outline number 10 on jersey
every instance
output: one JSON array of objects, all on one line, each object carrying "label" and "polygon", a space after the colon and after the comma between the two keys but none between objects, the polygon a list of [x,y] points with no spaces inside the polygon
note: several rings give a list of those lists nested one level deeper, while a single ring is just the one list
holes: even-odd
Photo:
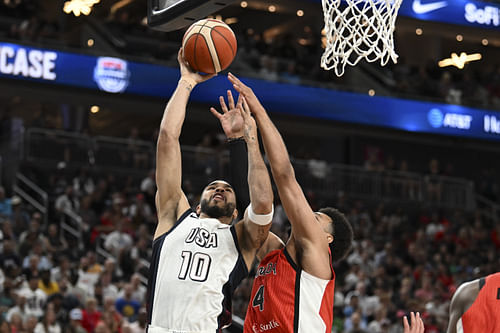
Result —
[{"label": "number 10 on jersey", "polygon": [[184,281],[188,275],[192,281],[203,282],[207,280],[210,267],[211,263],[211,258],[208,254],[204,253],[197,252],[193,255],[191,251],[183,251],[181,255],[182,259],[182,262],[178,278]]}]

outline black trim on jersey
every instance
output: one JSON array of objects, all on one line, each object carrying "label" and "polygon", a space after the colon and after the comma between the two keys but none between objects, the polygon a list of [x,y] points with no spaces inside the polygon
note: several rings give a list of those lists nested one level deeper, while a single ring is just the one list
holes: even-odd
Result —
[{"label": "black trim on jersey", "polygon": [[180,216],[180,217],[175,223],[170,230],[164,233],[153,241],[153,247],[150,266],[149,271],[149,275],[147,297],[148,302],[147,304],[148,320],[148,324],[151,324],[152,318],[152,311],[155,288],[161,251],[164,241],[167,235],[171,233],[183,220],[194,211],[190,208]]},{"label": "black trim on jersey", "polygon": [[483,277],[479,279],[479,290],[481,290],[485,284],[486,283],[485,278],[486,277]]},{"label": "black trim on jersey", "polygon": [[223,285],[222,292],[224,296],[222,303],[222,310],[221,314],[217,317],[218,325],[218,332],[222,332],[222,328],[231,324],[232,320],[232,296],[235,290],[244,278],[248,276],[249,272],[246,264],[241,253],[240,248],[238,242],[236,231],[234,225],[230,227],[230,229],[236,248],[238,252],[238,258],[234,267],[230,274],[228,281]]},{"label": "black trim on jersey", "polygon": [[294,270],[298,273],[299,269],[297,265],[292,258],[289,253],[286,247],[285,247],[283,251],[284,254],[287,260]]},{"label": "black trim on jersey", "polygon": [[299,328],[299,314],[300,294],[300,280],[302,269],[300,269],[296,270],[295,288],[294,293],[295,291],[294,308],[294,333],[297,333]]}]

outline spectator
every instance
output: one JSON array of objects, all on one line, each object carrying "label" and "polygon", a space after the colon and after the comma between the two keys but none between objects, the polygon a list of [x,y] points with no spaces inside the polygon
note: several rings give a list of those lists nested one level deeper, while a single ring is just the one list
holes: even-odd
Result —
[{"label": "spectator", "polygon": [[362,317],[361,313],[359,312],[354,312],[351,316],[350,318],[346,319],[345,324],[345,329],[346,333],[368,333],[368,331],[366,331],[366,322]]},{"label": "spectator", "polygon": [[[24,258],[23,263],[23,267],[26,271],[28,268],[32,270],[34,269],[39,270],[49,270],[52,268],[52,264],[46,255],[44,250],[42,240],[33,240],[32,246],[31,253]],[[35,262],[38,264],[35,266]]]},{"label": "spectator", "polygon": [[28,333],[35,333],[35,329],[38,323],[38,318],[35,316],[31,315],[27,317],[27,318],[24,322],[25,332]]},{"label": "spectator", "polygon": [[[134,274],[133,274],[130,281],[130,285],[132,289],[132,292],[131,299],[136,301],[140,304],[142,304],[145,300],[145,298],[147,290],[145,286],[141,284],[140,275],[136,273]],[[124,298],[125,294],[126,288],[123,288],[118,295],[118,298]]]},{"label": "spectator", "polygon": [[79,207],[79,203],[74,194],[73,186],[69,185],[68,185],[65,190],[64,194],[62,194],[58,197],[57,198],[55,202],[55,207],[56,211],[60,214],[62,214],[67,211],[71,211],[73,212],[78,211]]},{"label": "spectator", "polygon": [[11,333],[12,331],[10,325],[3,317],[4,316],[0,316],[0,333]]},{"label": "spectator", "polygon": [[99,275],[102,271],[103,269],[101,265],[97,262],[97,257],[95,252],[93,251],[88,251],[87,254],[88,261],[88,265],[87,272],[93,274]]},{"label": "spectator", "polygon": [[11,327],[12,332],[18,332],[23,330],[23,323],[22,319],[20,315],[16,313],[15,313],[13,314],[12,314],[11,318],[9,321],[9,323]]},{"label": "spectator", "polygon": [[81,290],[85,291],[85,298],[89,297],[93,297],[94,291],[94,287],[99,277],[99,275],[88,271],[89,267],[89,262],[88,257],[82,257],[80,260],[80,265],[78,271],[78,280],[77,285]]},{"label": "spectator", "polygon": [[47,251],[50,258],[56,258],[62,254],[68,249],[68,245],[63,235],[59,233],[59,229],[57,224],[51,223],[48,227],[48,236],[46,239],[45,247]]},{"label": "spectator", "polygon": [[134,290],[132,284],[126,284],[124,288],[124,295],[116,300],[115,306],[119,313],[125,317],[130,321],[135,320],[139,310],[141,306],[139,302],[138,302],[132,298],[133,292]]},{"label": "spectator", "polygon": [[51,306],[48,306],[43,317],[42,321],[37,324],[34,331],[36,333],[61,333],[61,329],[59,325],[56,321],[56,316],[54,311]]},{"label": "spectator", "polygon": [[124,250],[131,248],[133,244],[133,240],[131,236],[123,231],[123,225],[119,224],[116,226],[116,230],[107,235],[104,243],[104,247],[115,257],[119,258]]},{"label": "spectator", "polygon": [[94,333],[112,333],[110,329],[106,324],[104,321],[99,321],[96,326]]},{"label": "spectator", "polygon": [[59,292],[59,288],[58,283],[52,280],[51,279],[51,275],[49,270],[42,270],[40,273],[40,278],[38,287],[41,290],[48,296],[52,296],[51,295]]},{"label": "spectator", "polygon": [[82,310],[78,308],[75,308],[71,310],[69,314],[70,322],[68,333],[86,333],[87,331],[83,328],[82,323],[83,315]]},{"label": "spectator", "polygon": [[11,221],[15,235],[18,237],[22,231],[28,229],[29,221],[30,220],[29,215],[24,209],[21,198],[18,196],[13,196],[11,200],[12,210],[12,214]]},{"label": "spectator", "polygon": [[3,252],[4,253],[0,252],[0,267],[2,270],[6,270],[9,268],[19,268],[23,265],[20,258],[16,251],[14,241],[9,240],[5,240],[3,246]]},{"label": "spectator", "polygon": [[146,331],[147,325],[147,313],[146,308],[141,308],[138,315],[137,320],[129,323],[125,322],[123,323],[123,327],[126,328],[130,329],[130,333],[142,333]]},{"label": "spectator", "polygon": [[97,300],[94,298],[88,298],[86,302],[86,306],[82,312],[83,314],[82,325],[88,333],[97,332],[97,325],[101,318],[101,312],[97,308]]},{"label": "spectator", "polygon": [[28,315],[26,311],[26,298],[23,293],[18,292],[17,294],[16,292],[16,302],[14,307],[12,307],[6,312],[5,317],[8,322],[11,322],[11,319],[13,315],[17,315],[24,321],[27,319]]},{"label": "spectator", "polygon": [[12,215],[12,206],[11,199],[6,197],[5,191],[4,187],[0,186],[0,219],[6,219],[11,217]]},{"label": "spectator", "polygon": [[25,310],[27,316],[33,315],[38,318],[42,317],[44,313],[43,311],[47,297],[45,293],[40,289],[38,288],[39,282],[39,276],[33,272],[28,274],[28,285],[22,289],[19,293],[26,299]]}]

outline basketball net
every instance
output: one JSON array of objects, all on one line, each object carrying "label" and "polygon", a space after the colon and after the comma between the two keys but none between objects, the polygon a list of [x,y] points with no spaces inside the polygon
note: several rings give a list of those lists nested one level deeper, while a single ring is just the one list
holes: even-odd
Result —
[{"label": "basketball net", "polygon": [[337,76],[343,76],[346,64],[354,66],[363,58],[370,62],[380,61],[382,66],[386,65],[390,59],[396,64],[398,56],[394,50],[394,42],[393,35],[397,14],[402,0],[322,0],[324,15],[325,49],[321,59],[321,67],[327,70],[334,69]]}]

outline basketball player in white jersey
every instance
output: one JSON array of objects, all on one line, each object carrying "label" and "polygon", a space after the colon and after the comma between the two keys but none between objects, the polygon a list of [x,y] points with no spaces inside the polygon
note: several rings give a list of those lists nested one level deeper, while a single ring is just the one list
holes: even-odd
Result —
[{"label": "basketball player in white jersey", "polygon": [[[257,250],[267,237],[271,222],[273,197],[269,175],[260,153],[255,123],[247,110],[244,127],[244,137],[248,152],[248,179],[251,203],[246,210],[243,220],[231,227],[231,223],[237,215],[235,194],[230,184],[222,180],[213,181],[204,189],[196,212],[191,209],[187,199],[181,188],[181,155],[179,139],[186,112],[186,107],[192,88],[213,76],[203,76],[192,72],[183,58],[181,49],[178,56],[181,77],[175,91],[167,105],[161,122],[157,148],[156,180],[158,189],[156,199],[158,222],[154,237],[149,286],[149,310],[148,333],[218,332],[231,321],[231,294],[242,279],[247,276]],[[243,113],[241,100],[236,107],[230,99],[229,108]]]}]

